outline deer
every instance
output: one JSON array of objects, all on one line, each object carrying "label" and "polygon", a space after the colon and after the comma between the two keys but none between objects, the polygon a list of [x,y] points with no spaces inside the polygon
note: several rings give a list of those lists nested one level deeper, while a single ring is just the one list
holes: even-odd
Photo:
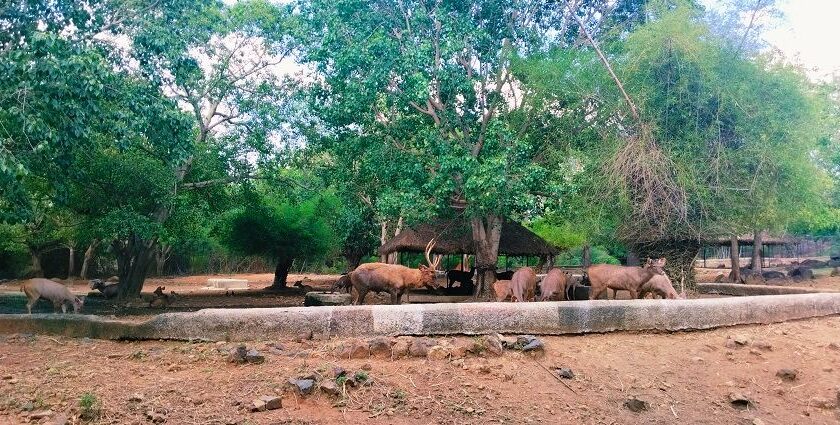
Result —
[{"label": "deer", "polygon": [[84,301],[78,297],[72,294],[66,286],[52,280],[41,278],[33,278],[24,282],[21,287],[21,292],[24,292],[28,300],[26,305],[28,313],[31,315],[32,306],[41,298],[45,299],[52,302],[56,311],[60,306],[63,314],[67,312],[67,303],[71,303],[73,307],[74,313],[78,313],[82,308]]},{"label": "deer", "polygon": [[91,290],[98,290],[107,299],[111,299],[117,296],[119,292],[119,283],[107,281],[103,281],[100,279],[92,279],[89,283]]},{"label": "deer", "polygon": [[501,302],[511,297],[511,280],[497,280],[492,285],[494,292],[496,301]]},{"label": "deer", "polygon": [[551,300],[555,296],[565,300],[566,296],[566,288],[569,282],[569,275],[559,268],[552,268],[540,282],[540,289],[541,289],[539,301]]},{"label": "deer", "polygon": [[330,291],[334,293],[337,292],[343,292],[350,293],[352,288],[352,283],[350,277],[348,273],[343,273],[339,279],[335,281]]},{"label": "deer", "polygon": [[427,245],[425,251],[425,259],[429,266],[420,264],[417,270],[400,265],[381,263],[366,263],[359,266],[349,274],[353,287],[357,291],[356,305],[364,304],[364,299],[369,291],[380,292],[388,292],[391,296],[391,304],[400,304],[402,295],[409,289],[423,287],[434,287],[435,272],[439,265],[441,257],[434,261],[430,259],[431,252],[436,242],[433,238]]},{"label": "deer", "polygon": [[641,286],[639,294],[640,299],[645,298],[648,293],[652,293],[654,297],[659,296],[665,299],[683,299],[685,298],[684,294],[678,294],[674,288],[669,277],[665,274],[660,275],[656,274]]},{"label": "deer", "polygon": [[642,286],[655,275],[665,275],[663,268],[666,262],[665,258],[654,260],[649,258],[644,267],[630,266],[623,266],[607,264],[601,264],[590,266],[587,270],[587,274],[591,283],[589,298],[591,300],[597,299],[602,293],[608,289],[619,290],[629,290],[632,300],[637,298]]},{"label": "deer", "polygon": [[514,272],[511,281],[510,287],[513,302],[519,302],[532,301],[534,298],[537,278],[534,270],[529,267],[521,267]]}]

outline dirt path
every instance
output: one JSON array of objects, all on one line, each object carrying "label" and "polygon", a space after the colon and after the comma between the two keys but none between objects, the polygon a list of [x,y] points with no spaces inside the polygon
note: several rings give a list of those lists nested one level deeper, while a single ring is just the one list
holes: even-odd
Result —
[{"label": "dirt path", "polygon": [[[840,418],[839,410],[816,405],[835,403],[840,377],[840,316],[787,323],[668,334],[641,334],[627,333],[543,338],[546,355],[538,360],[519,352],[506,350],[502,357],[468,357],[462,360],[431,360],[424,358],[346,360],[336,357],[336,346],[352,344],[351,340],[275,341],[282,349],[268,348],[267,341],[247,343],[266,356],[265,364],[230,364],[219,351],[235,344],[164,342],[119,342],[12,335],[0,344],[0,423],[18,424],[27,420],[23,407],[64,413],[77,424],[79,399],[88,391],[102,402],[99,424],[146,424],[156,418],[172,424],[481,423],[700,424],[751,424],[757,417],[763,424],[837,424]],[[305,398],[284,389],[286,380],[317,372],[330,376],[335,365],[352,372],[364,370],[374,384],[350,390],[345,399],[318,393]],[[249,413],[247,406],[260,395],[281,395],[284,408],[266,412]],[[741,392],[755,400],[755,408],[737,411],[728,402],[729,393]],[[570,367],[575,375],[566,388],[539,364],[549,368]],[[623,406],[624,399],[635,395],[651,404],[649,410],[634,414]],[[793,368],[799,372],[795,382],[783,381],[775,375],[779,368]],[[744,337],[749,344],[728,349],[728,336]]]}]

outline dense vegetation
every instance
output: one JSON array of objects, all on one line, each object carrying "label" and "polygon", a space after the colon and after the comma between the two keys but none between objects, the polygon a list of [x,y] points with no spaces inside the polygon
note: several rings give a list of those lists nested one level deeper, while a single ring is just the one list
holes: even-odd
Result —
[{"label": "dense vegetation", "polygon": [[276,269],[275,286],[282,286],[295,264],[342,272],[370,258],[382,241],[403,227],[442,218],[462,217],[472,228],[478,269],[489,278],[497,263],[500,222],[505,219],[522,221],[564,252],[561,262],[610,261],[628,254],[667,255],[678,279],[691,283],[691,262],[703,240],[759,231],[834,234],[838,226],[837,85],[810,80],[803,69],[761,45],[759,23],[733,17],[773,11],[773,1],[707,11],[691,0],[583,0],[574,8],[542,0],[480,1],[301,0],[280,6],[265,0],[248,0],[229,5],[217,0],[154,2],[130,1],[89,2],[13,2],[0,8],[0,276],[118,274],[124,298],[137,296],[148,273],[240,271],[247,267]]}]

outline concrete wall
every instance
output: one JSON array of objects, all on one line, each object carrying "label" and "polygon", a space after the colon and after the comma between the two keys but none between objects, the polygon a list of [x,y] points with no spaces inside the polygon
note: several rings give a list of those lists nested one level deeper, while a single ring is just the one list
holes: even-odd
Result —
[{"label": "concrete wall", "polygon": [[291,336],[310,330],[321,335],[336,336],[479,334],[491,332],[526,334],[573,334],[593,332],[657,330],[666,331],[702,329],[743,324],[768,323],[827,315],[840,314],[840,293],[830,294],[808,294],[687,300],[604,300],[573,302],[513,303],[479,303],[404,305],[230,309],[207,309],[192,313],[167,313],[141,323],[104,319],[98,316],[41,314],[31,315],[0,315],[0,334],[28,332],[34,333],[111,339],[244,340],[266,339]]}]

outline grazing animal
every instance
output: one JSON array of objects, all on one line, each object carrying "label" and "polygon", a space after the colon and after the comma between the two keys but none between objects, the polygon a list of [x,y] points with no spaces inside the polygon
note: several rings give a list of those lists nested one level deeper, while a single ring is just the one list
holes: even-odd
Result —
[{"label": "grazing animal", "polygon": [[451,288],[454,283],[457,282],[461,283],[461,287],[471,286],[473,285],[472,281],[475,274],[476,267],[472,267],[469,272],[454,269],[447,271],[446,275],[447,277],[447,289]]},{"label": "grazing animal", "polygon": [[304,282],[309,280],[308,278],[303,278],[305,279],[297,281],[292,285],[301,289],[301,291],[305,293],[314,291],[312,287],[303,283]]},{"label": "grazing animal", "polygon": [[435,243],[434,239],[427,244],[424,256],[429,266],[421,264],[418,269],[414,269],[400,265],[380,263],[370,263],[362,264],[349,274],[352,284],[358,295],[355,303],[360,305],[364,303],[364,299],[369,291],[380,292],[384,291],[391,294],[391,304],[399,304],[405,291],[412,288],[426,287],[434,288],[435,272],[440,262],[441,258],[436,261],[431,260],[430,255]]},{"label": "grazing animal", "polygon": [[494,291],[496,302],[502,302],[511,297],[511,280],[497,280],[492,285]]},{"label": "grazing animal", "polygon": [[535,271],[529,267],[520,267],[513,275],[511,279],[511,288],[512,300],[515,302],[533,301],[536,288],[536,281],[537,279]]},{"label": "grazing animal", "polygon": [[78,313],[82,308],[84,301],[71,293],[67,287],[57,282],[42,278],[33,278],[24,282],[21,287],[21,291],[24,292],[28,300],[26,305],[28,313],[31,314],[32,306],[36,303],[38,299],[42,298],[52,302],[55,310],[60,307],[63,313],[67,312],[66,303],[71,303],[73,307],[74,313]]},{"label": "grazing animal", "polygon": [[335,281],[331,289],[331,292],[343,292],[350,293],[352,288],[352,283],[349,274],[343,273],[339,279]]},{"label": "grazing animal", "polygon": [[655,274],[646,282],[640,287],[639,296],[640,299],[645,297],[648,293],[652,293],[654,297],[658,296],[665,299],[680,299],[685,297],[678,294],[674,288],[670,279],[666,274],[658,275],[660,274]]},{"label": "grazing animal", "polygon": [[591,283],[589,298],[591,300],[597,299],[602,293],[608,289],[619,290],[629,290],[632,299],[637,298],[642,285],[655,275],[664,275],[664,267],[666,260],[662,258],[655,260],[648,259],[644,267],[624,266],[605,264],[601,264],[590,266],[587,270],[587,274]]},{"label": "grazing animal", "polygon": [[507,270],[509,271],[501,272],[495,272],[496,279],[499,280],[509,280],[513,278],[514,272],[513,270]]},{"label": "grazing animal", "polygon": [[552,268],[547,274],[540,283],[540,296],[539,301],[551,300],[555,296],[565,300],[566,288],[569,282],[569,275],[562,270],[557,268]]},{"label": "grazing animal", "polygon": [[104,282],[100,279],[92,279],[89,284],[92,290],[98,290],[107,299],[111,299],[117,296],[119,292],[119,284],[111,282]]},{"label": "grazing animal", "polygon": [[175,294],[173,290],[170,295],[164,293],[165,287],[159,286],[153,293],[153,298],[149,302],[149,308],[164,308],[168,307],[171,301],[171,298],[174,298]]}]

